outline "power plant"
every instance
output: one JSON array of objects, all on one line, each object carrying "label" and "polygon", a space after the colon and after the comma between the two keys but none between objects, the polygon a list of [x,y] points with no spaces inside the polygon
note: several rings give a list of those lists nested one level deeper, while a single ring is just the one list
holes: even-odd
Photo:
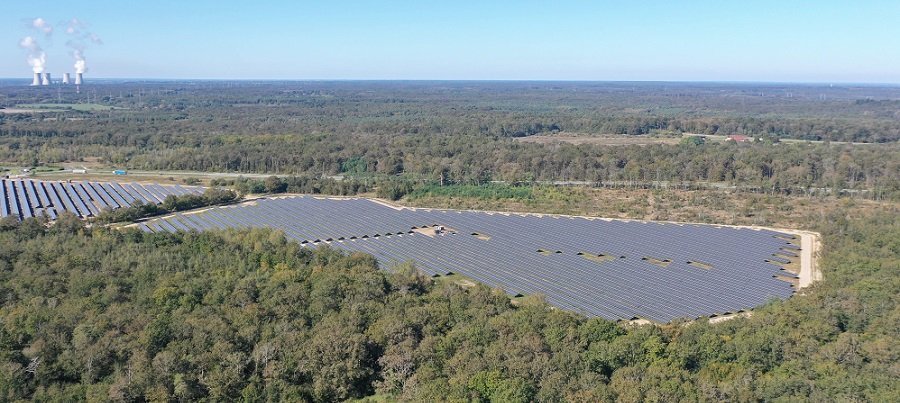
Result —
[{"label": "power plant", "polygon": [[[30,86],[49,86],[53,84],[52,78],[50,73],[34,73],[32,82]],[[72,78],[71,73],[63,73],[62,80],[57,83],[64,85],[68,85],[72,84],[77,85],[83,85],[83,73],[77,72],[75,74],[74,83],[72,82]]]},{"label": "power plant", "polygon": [[[27,53],[26,59],[34,74],[31,86],[49,86],[54,85],[51,75],[47,70],[47,54],[41,44],[44,39],[49,40],[54,27],[42,18],[34,18],[29,25],[32,30],[31,34],[20,39],[18,46]],[[66,29],[69,39],[66,43],[74,62],[74,83],[77,87],[83,84],[83,73],[88,70],[84,52],[90,44],[102,44],[102,40],[98,36],[87,30],[87,25],[78,19],[74,18],[69,21]],[[72,84],[72,73],[63,73],[62,78],[54,84],[69,85]],[[40,33],[44,33],[43,37],[39,36]]]}]

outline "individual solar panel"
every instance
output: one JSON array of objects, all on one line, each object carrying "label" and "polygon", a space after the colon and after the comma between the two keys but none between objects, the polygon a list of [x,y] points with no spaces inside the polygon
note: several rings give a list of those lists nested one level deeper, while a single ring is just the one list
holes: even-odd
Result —
[{"label": "individual solar panel", "polygon": [[10,215],[13,216],[21,217],[19,210],[19,206],[12,179],[5,182],[5,187]]},{"label": "individual solar panel", "polygon": [[131,195],[142,204],[152,204],[156,203],[156,200],[150,197],[146,196],[143,192],[139,190],[131,184],[119,184],[123,189]]},{"label": "individual solar panel", "polygon": [[80,215],[80,213],[74,205],[62,184],[58,182],[52,182],[51,185],[54,189],[58,198],[61,202],[63,206],[57,206],[57,212],[62,208],[67,211],[76,215]]},{"label": "individual solar panel", "polygon": [[195,191],[193,186],[175,184],[171,186],[176,189],[180,194],[181,195],[196,195],[197,193]]},{"label": "individual solar panel", "polygon": [[178,195],[173,192],[165,187],[161,185],[155,184],[146,184],[145,187],[147,189],[153,190],[156,194],[160,196],[163,200],[170,195]]},{"label": "individual solar panel", "polygon": [[72,185],[68,183],[63,183],[61,184],[69,199],[74,206],[78,210],[78,214],[83,217],[87,217],[92,215],[92,212],[88,209],[86,205],[83,201],[78,193]]},{"label": "individual solar panel", "polygon": [[34,182],[30,180],[24,182],[25,189],[29,199],[30,205],[34,208],[41,207],[42,204],[38,196],[34,186]]},{"label": "individual solar panel", "polygon": [[134,188],[139,192],[143,194],[149,200],[154,203],[161,203],[164,201],[164,197],[158,196],[145,187],[139,183],[133,183],[132,186]]},{"label": "individual solar panel", "polygon": [[108,208],[113,209],[121,207],[121,205],[117,199],[111,194],[108,191],[103,185],[102,183],[90,183],[91,186],[103,201],[107,204]]},{"label": "individual solar panel", "polygon": [[144,192],[158,201],[158,203],[162,203],[164,201],[165,197],[157,193],[155,189],[154,189],[148,184],[143,184],[135,183],[134,186],[139,187],[144,190]]},{"label": "individual solar panel", "polygon": [[25,187],[23,185],[23,181],[19,180],[14,181],[14,186],[16,190],[18,201],[21,211],[23,218],[29,218],[33,217],[32,209],[28,201],[27,195],[25,191]]},{"label": "individual solar panel", "polygon": [[129,203],[116,192],[109,183],[98,183],[99,187],[98,192],[102,189],[102,190],[114,203],[118,207],[128,207]]},{"label": "individual solar panel", "polygon": [[64,210],[63,204],[60,200],[55,189],[53,187],[51,182],[42,182],[40,185],[42,186],[46,194],[49,198],[51,203],[49,204],[53,207],[48,211],[51,212],[51,216],[55,219],[59,212]]},{"label": "individual solar panel", "polygon": [[93,184],[89,182],[82,182],[81,184],[86,193],[89,195],[93,203],[101,210],[108,210],[114,208],[114,203],[105,194],[101,194]]},{"label": "individual solar panel", "polygon": [[0,197],[0,214],[2,217],[6,217],[10,215],[9,211],[8,202],[7,203],[8,198],[6,184],[7,180],[2,180],[2,186],[0,186],[0,193],[2,193],[2,197]]},{"label": "individual solar panel", "polygon": [[71,188],[78,196],[84,206],[90,214],[90,215],[94,216],[98,215],[100,211],[92,201],[88,193],[81,184],[76,182],[71,184]]},{"label": "individual solar panel", "polygon": [[119,195],[129,206],[133,204],[137,199],[126,191],[121,185],[115,182],[111,182],[107,184],[115,191],[119,194]]},{"label": "individual solar panel", "polygon": [[33,185],[41,202],[41,206],[45,208],[49,207],[52,203],[44,187],[42,182],[32,181],[32,185]]}]

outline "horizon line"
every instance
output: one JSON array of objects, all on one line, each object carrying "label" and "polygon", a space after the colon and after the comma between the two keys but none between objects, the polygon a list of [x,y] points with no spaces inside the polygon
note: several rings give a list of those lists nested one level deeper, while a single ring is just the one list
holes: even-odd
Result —
[{"label": "horizon line", "polygon": [[[884,86],[891,87],[900,86],[900,82],[831,81],[789,81],[767,80],[645,80],[638,79],[624,80],[589,79],[454,79],[432,78],[182,78],[160,77],[97,77],[89,76],[88,80],[105,81],[163,81],[178,82],[197,81],[220,82],[481,82],[485,83],[494,82],[513,83],[518,82],[553,83],[673,83],[718,84],[753,84],[806,85],[843,85]],[[0,77],[0,81],[17,81],[30,82],[32,77],[17,77]],[[53,85],[62,85],[55,78]]]}]

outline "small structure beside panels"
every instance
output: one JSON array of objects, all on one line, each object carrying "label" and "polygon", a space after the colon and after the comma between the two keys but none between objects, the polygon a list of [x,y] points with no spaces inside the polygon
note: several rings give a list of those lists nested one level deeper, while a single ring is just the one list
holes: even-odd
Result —
[{"label": "small structure beside panels", "polygon": [[13,216],[21,219],[44,216],[54,220],[64,210],[83,218],[95,216],[103,211],[129,206],[135,202],[160,204],[168,195],[202,194],[205,188],[193,186],[166,185],[131,183],[72,181],[47,181],[24,179],[3,179],[0,189],[0,216],[4,217]]},{"label": "small structure beside panels", "polygon": [[517,295],[543,294],[552,306],[615,320],[646,319],[659,322],[740,312],[776,299],[786,299],[795,291],[789,279],[798,277],[781,266],[795,258],[798,247],[793,235],[767,230],[703,225],[611,220],[563,216],[429,209],[395,208],[372,200],[288,196],[160,218],[137,224],[140,229],[149,232],[264,227],[279,229],[290,238],[308,246],[325,244],[347,251],[360,251],[374,255],[383,266],[412,259],[420,270],[434,276],[458,274]]}]

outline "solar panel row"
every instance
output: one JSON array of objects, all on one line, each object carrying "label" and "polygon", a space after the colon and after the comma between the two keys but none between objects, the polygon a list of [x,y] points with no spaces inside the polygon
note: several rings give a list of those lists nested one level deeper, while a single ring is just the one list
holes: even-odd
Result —
[{"label": "solar panel row", "polygon": [[203,188],[190,186],[145,184],[135,183],[108,183],[73,181],[69,182],[45,181],[22,179],[3,179],[0,188],[0,217],[14,216],[21,219],[45,215],[51,219],[55,219],[61,211],[68,211],[82,217],[95,216],[104,210],[109,210],[130,205],[138,201],[144,203],[160,203],[169,195],[202,194]]},{"label": "solar panel row", "polygon": [[[384,266],[412,259],[428,275],[459,274],[515,295],[543,294],[552,305],[589,315],[615,319],[643,318],[663,322],[678,318],[737,312],[753,308],[774,298],[785,299],[793,293],[792,285],[780,277],[796,277],[779,265],[791,260],[775,255],[788,256],[799,247],[790,242],[793,236],[773,231],[702,225],[645,222],[432,209],[394,209],[366,199],[336,199],[296,196],[264,200],[153,220],[138,225],[144,231],[178,231],[232,228],[269,227],[284,231],[288,237],[308,245],[328,244],[339,249],[372,253]],[[447,231],[432,231],[442,225]],[[425,227],[430,231],[414,231]]]}]

